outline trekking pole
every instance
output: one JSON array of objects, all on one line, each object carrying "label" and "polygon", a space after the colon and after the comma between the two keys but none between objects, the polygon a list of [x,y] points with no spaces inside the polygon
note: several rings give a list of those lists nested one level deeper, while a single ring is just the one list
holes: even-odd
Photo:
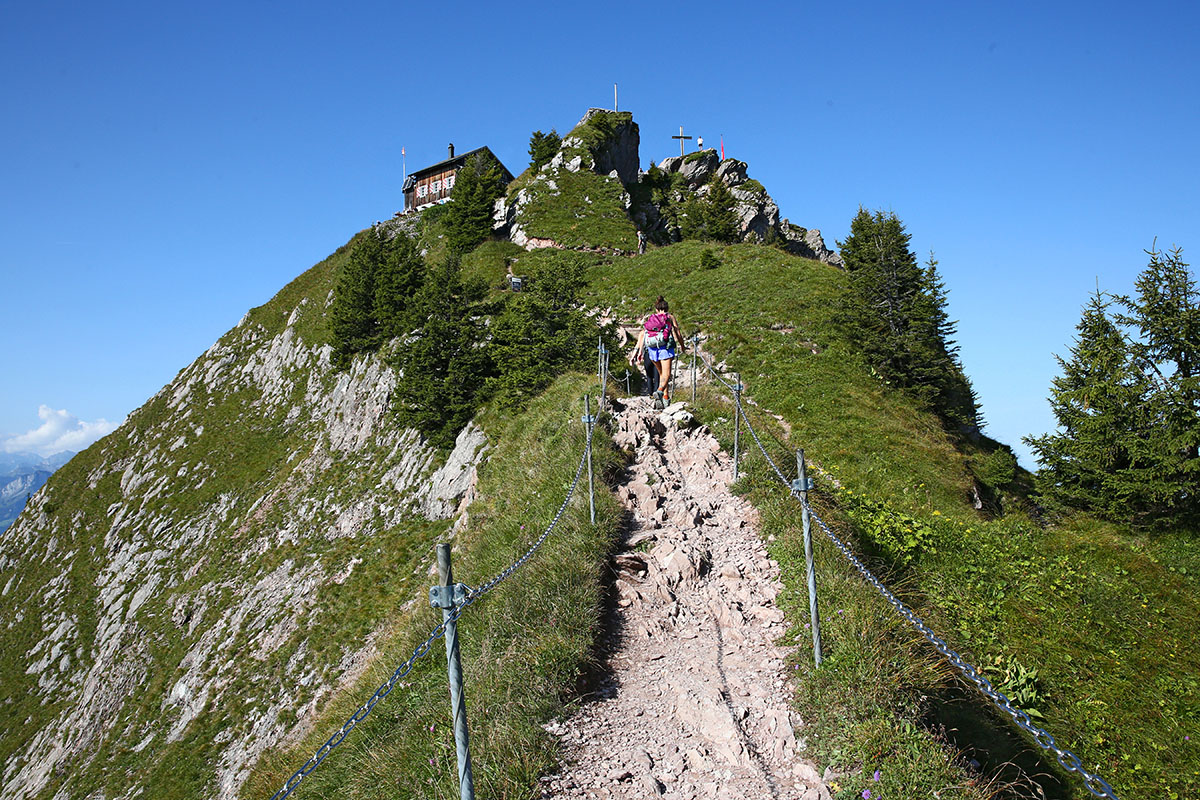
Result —
[{"label": "trekking pole", "polygon": [[596,418],[591,414],[590,407],[590,396],[586,394],[584,398],[585,410],[585,414],[582,419],[587,428],[586,432],[587,438],[587,444],[586,448],[588,469],[589,502],[590,510],[590,519],[592,524],[595,525],[595,513],[594,492],[592,463],[591,430]]},{"label": "trekking pole", "polygon": [[798,494],[802,502],[802,520],[805,554],[807,569],[807,579],[815,666],[820,668],[823,658],[821,640],[819,614],[809,508],[807,503],[809,491],[814,484],[807,478],[805,458],[803,449],[797,449],[796,456],[798,476],[792,487]]},{"label": "trekking pole", "polygon": [[631,370],[627,367],[625,371],[625,378],[626,398],[631,396],[630,382],[631,376]]},{"label": "trekking pole", "polygon": [[735,426],[734,449],[734,471],[733,473],[734,481],[738,481],[739,471],[739,445],[741,406],[740,398],[742,387],[739,373],[735,373],[735,384],[734,388],[735,396]]},{"label": "trekking pole", "polygon": [[460,786],[460,800],[474,800],[473,776],[470,755],[465,701],[458,635],[453,609],[465,600],[466,586],[453,584],[449,544],[438,544],[436,550],[440,585],[430,591],[431,604],[442,609],[445,622],[445,638],[452,710],[452,716],[456,745],[458,770]]}]

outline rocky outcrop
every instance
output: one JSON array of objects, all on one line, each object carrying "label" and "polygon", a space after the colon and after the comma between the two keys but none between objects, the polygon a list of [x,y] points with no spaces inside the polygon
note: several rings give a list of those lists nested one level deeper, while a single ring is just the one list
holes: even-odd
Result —
[{"label": "rocky outcrop", "polygon": [[593,145],[589,147],[593,162],[591,167],[596,173],[608,175],[613,172],[624,185],[635,184],[639,171],[639,156],[640,136],[638,127],[630,115],[623,115],[603,109],[592,108],[588,110],[577,125],[577,129],[595,127],[603,131],[603,136]]},{"label": "rocky outcrop", "polygon": [[792,224],[785,218],[780,224],[780,233],[785,240],[787,250],[795,255],[816,260],[840,268],[844,268],[844,262],[840,254],[827,248],[820,231],[816,229],[806,229]]},{"label": "rocky outcrop", "polygon": [[[509,193],[497,200],[493,210],[493,229],[527,250],[548,246],[630,253],[636,246],[635,230],[627,215],[633,202],[626,186],[637,184],[639,129],[629,113],[590,108],[573,130],[562,140],[558,152],[534,173],[521,175]],[[605,223],[581,225],[573,221],[590,217]]]}]

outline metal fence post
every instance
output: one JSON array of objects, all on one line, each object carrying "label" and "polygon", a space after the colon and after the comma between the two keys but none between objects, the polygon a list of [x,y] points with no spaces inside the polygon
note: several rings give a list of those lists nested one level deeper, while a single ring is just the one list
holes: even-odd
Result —
[{"label": "metal fence post", "polygon": [[594,491],[592,462],[591,433],[592,427],[596,419],[591,413],[590,408],[590,396],[585,395],[584,399],[585,409],[585,414],[582,420],[587,427],[586,431],[587,439],[586,451],[588,471],[589,501],[591,523],[595,525],[595,514]]},{"label": "metal fence post", "polygon": [[[449,544],[437,544],[437,563],[441,590],[435,604],[443,609],[443,618],[446,623],[445,636],[453,722],[456,745],[461,800],[474,800],[473,778],[469,746],[465,700],[456,621],[452,616],[453,610],[465,596],[465,587],[453,585],[453,579]],[[431,592],[432,601],[435,593]]]},{"label": "metal fence post", "polygon": [[696,333],[692,338],[692,387],[692,403],[695,404],[696,400],[697,368],[697,350],[699,337]]},{"label": "metal fence post", "polygon": [[802,523],[807,572],[807,580],[815,666],[820,667],[823,657],[822,652],[818,603],[810,515],[807,503],[810,485],[807,478],[805,458],[803,449],[797,449],[796,456],[799,479],[798,484],[799,494],[802,501]]},{"label": "metal fence post", "polygon": [[739,449],[740,427],[741,407],[740,396],[742,387],[739,374],[735,373],[735,426],[734,449],[734,468],[733,475],[734,481],[738,480],[739,474]]}]

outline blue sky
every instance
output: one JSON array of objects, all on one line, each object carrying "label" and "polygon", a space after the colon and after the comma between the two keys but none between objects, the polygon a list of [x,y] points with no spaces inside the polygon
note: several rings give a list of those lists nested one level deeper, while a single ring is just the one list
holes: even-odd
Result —
[{"label": "blue sky", "polygon": [[362,228],[402,207],[402,145],[411,170],[442,159],[451,140],[460,151],[488,144],[516,174],[524,167],[532,129],[568,131],[589,106],[611,107],[613,82],[641,129],[643,166],[672,154],[679,125],[745,162],[794,223],[821,229],[830,245],[845,235],[858,205],[894,211],[905,222],[920,257],[934,249],[950,292],[965,367],[981,396],[990,434],[1019,448],[1019,436],[1053,427],[1045,396],[1090,291],[1129,292],[1151,242],[1199,249],[1200,115],[1199,11],[1184,3],[696,3],[233,4],[7,2],[0,7],[0,240],[3,340],[0,350],[0,448],[51,448],[101,433],[142,403],[254,307]]}]

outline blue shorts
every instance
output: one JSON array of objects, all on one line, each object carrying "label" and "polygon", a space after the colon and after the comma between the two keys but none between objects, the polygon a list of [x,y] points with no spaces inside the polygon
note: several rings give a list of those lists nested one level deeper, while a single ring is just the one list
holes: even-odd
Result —
[{"label": "blue shorts", "polygon": [[673,359],[676,355],[674,348],[670,347],[663,348],[647,347],[646,349],[648,358],[652,361],[658,362],[667,359]]}]

